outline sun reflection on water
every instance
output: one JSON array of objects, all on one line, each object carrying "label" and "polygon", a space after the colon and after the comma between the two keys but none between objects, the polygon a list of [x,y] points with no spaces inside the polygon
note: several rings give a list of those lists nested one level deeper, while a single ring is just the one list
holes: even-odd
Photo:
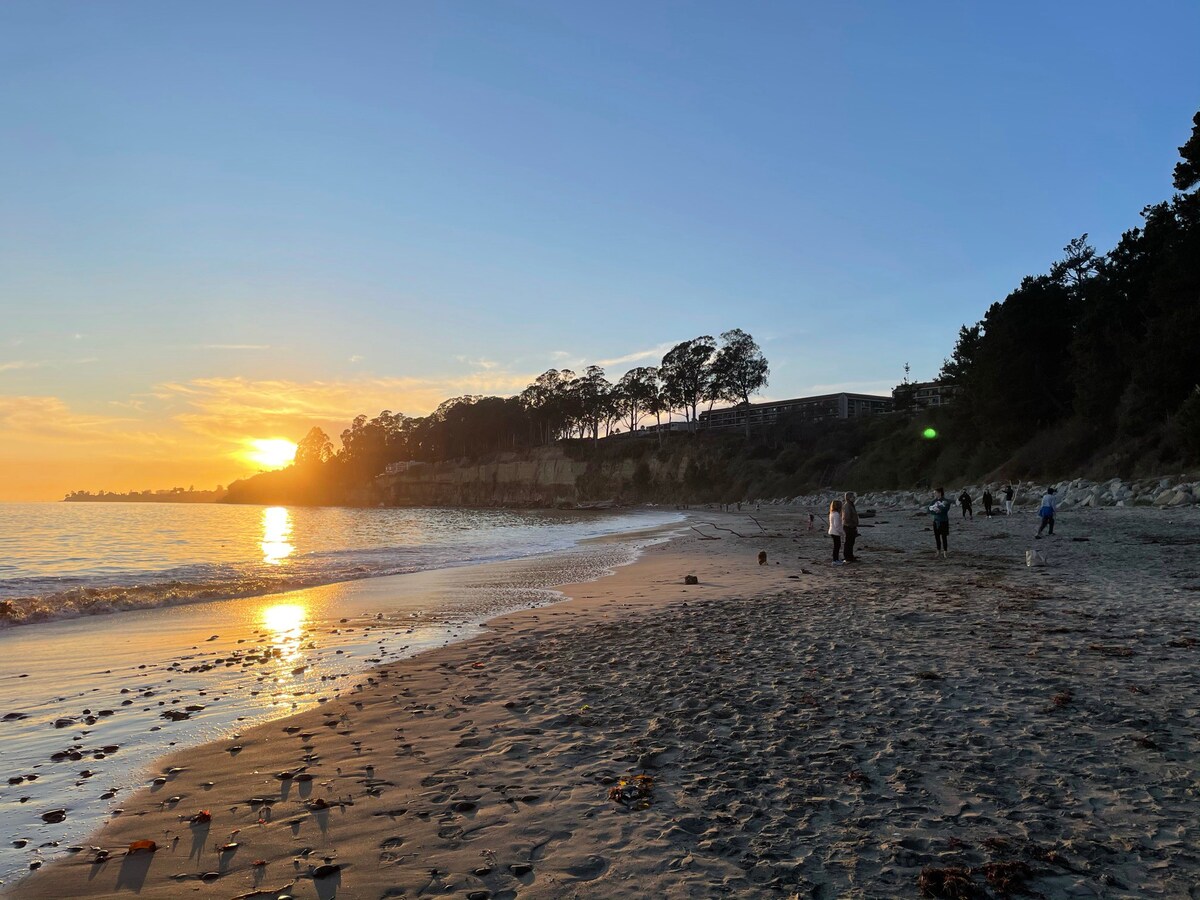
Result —
[{"label": "sun reflection on water", "polygon": [[278,565],[294,553],[295,547],[289,541],[292,531],[291,517],[286,507],[271,507],[263,510],[262,526],[263,532],[261,546],[265,563],[273,565]]},{"label": "sun reflection on water", "polygon": [[276,649],[280,651],[280,660],[292,660],[300,655],[300,647],[304,634],[304,626],[307,616],[306,607],[300,604],[279,604],[263,608],[261,615],[263,623],[269,631],[267,635]]}]

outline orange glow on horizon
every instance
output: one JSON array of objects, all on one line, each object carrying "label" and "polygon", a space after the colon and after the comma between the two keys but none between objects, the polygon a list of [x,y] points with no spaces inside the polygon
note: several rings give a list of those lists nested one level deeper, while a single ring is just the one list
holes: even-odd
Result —
[{"label": "orange glow on horizon", "polygon": [[296,444],[289,440],[281,438],[269,438],[267,439],[250,439],[245,442],[249,449],[243,452],[242,457],[253,463],[271,469],[275,469],[285,467],[293,462],[297,448]]}]

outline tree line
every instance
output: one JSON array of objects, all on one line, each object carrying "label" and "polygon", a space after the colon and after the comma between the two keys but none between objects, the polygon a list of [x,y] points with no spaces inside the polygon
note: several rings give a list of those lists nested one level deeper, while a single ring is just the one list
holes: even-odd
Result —
[{"label": "tree line", "polygon": [[[892,421],[858,422],[805,430],[781,418],[762,446],[745,451],[751,463],[769,454],[780,473],[797,472],[802,463],[828,470],[879,468],[874,487],[896,486],[933,471],[956,477],[978,477],[1003,467],[1024,473],[1065,474],[1087,465],[1111,475],[1200,461],[1200,196],[1200,111],[1173,173],[1174,197],[1143,208],[1141,225],[1125,232],[1112,250],[1099,254],[1084,234],[1070,242],[1044,273],[1027,276],[1006,298],[990,305],[977,323],[963,326],[938,378],[954,387],[953,404],[935,413],[940,437],[913,453],[903,412]],[[375,417],[358,416],[342,434],[340,449],[317,427],[302,439],[290,475],[280,472],[279,496],[289,491],[281,482],[364,485],[389,463],[406,460],[430,462],[532,447],[572,437],[592,439],[681,415],[693,432],[703,409],[719,402],[746,403],[767,384],[769,365],[753,337],[737,328],[715,339],[705,335],[674,345],[656,366],[632,368],[613,384],[600,366],[589,366],[582,374],[550,368],[514,398],[467,396],[446,400],[429,416],[411,417],[385,410]]]},{"label": "tree line", "polygon": [[939,376],[957,387],[951,420],[959,443],[974,448],[963,469],[983,473],[1032,441],[1040,441],[1048,465],[1056,458],[1088,460],[1098,447],[1114,448],[1110,464],[1121,470],[1151,455],[1164,464],[1200,458],[1200,353],[1200,115],[1198,111],[1173,173],[1174,197],[1143,208],[1141,225],[1125,232],[1112,250],[1101,255],[1083,235],[1071,241],[1045,273],[1028,276],[1002,301],[991,304],[979,322],[961,328],[956,345]]},{"label": "tree line", "polygon": [[747,403],[768,384],[769,365],[754,337],[739,328],[722,333],[718,340],[707,334],[675,344],[656,366],[634,367],[612,383],[601,366],[590,365],[580,374],[568,369],[547,369],[515,397],[461,396],[445,400],[428,416],[410,416],[386,410],[371,418],[360,414],[340,436],[340,449],[321,428],[313,427],[299,442],[295,460],[297,469],[333,469],[351,479],[368,478],[383,471],[389,463],[405,461],[433,462],[538,446],[569,438],[598,440],[603,436],[639,430],[646,421],[661,429],[663,418],[681,414],[690,431],[696,431],[702,406],[711,409],[716,402]]}]

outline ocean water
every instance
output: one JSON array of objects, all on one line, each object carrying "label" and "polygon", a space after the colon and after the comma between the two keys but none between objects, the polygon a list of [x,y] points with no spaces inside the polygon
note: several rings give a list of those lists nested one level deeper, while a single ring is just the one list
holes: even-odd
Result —
[{"label": "ocean water", "polygon": [[[121,814],[121,801],[156,774],[156,759],[171,751],[238,734],[239,729],[320,703],[360,685],[371,667],[478,634],[496,614],[560,600],[552,586],[590,580],[635,559],[641,550],[678,526],[682,517],[672,511],[561,513],[412,509],[293,509],[257,507],[35,504],[0,506],[0,590],[7,625],[0,627],[0,885],[7,886],[35,865],[76,849],[109,816]],[[62,821],[43,821],[43,814],[62,809]]]},{"label": "ocean water", "polygon": [[252,596],[309,586],[539,554],[567,548],[584,539],[674,521],[674,512],[559,512],[495,510],[304,508],[181,504],[59,503],[55,504],[0,504],[0,627],[212,599]]}]

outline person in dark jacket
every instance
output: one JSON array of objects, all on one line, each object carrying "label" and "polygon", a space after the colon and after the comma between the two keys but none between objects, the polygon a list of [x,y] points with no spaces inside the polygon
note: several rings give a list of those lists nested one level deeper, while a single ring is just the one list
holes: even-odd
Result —
[{"label": "person in dark jacket", "polygon": [[958,498],[962,511],[962,517],[966,519],[969,515],[973,520],[973,502],[971,496],[964,487]]},{"label": "person in dark jacket", "polygon": [[842,511],[842,523],[844,534],[844,545],[843,558],[846,563],[853,563],[857,561],[855,553],[855,543],[858,535],[859,525],[859,516],[856,509],[855,502],[856,496],[854,492],[845,492]]},{"label": "person in dark jacket", "polygon": [[939,487],[935,492],[935,496],[928,509],[933,517],[933,528],[938,556],[943,558],[948,557],[949,510],[953,507],[951,501],[947,499],[943,488]]},{"label": "person in dark jacket", "polygon": [[990,488],[986,487],[982,495],[982,500],[985,511],[985,517],[990,518],[992,515],[992,508],[994,501]]}]

